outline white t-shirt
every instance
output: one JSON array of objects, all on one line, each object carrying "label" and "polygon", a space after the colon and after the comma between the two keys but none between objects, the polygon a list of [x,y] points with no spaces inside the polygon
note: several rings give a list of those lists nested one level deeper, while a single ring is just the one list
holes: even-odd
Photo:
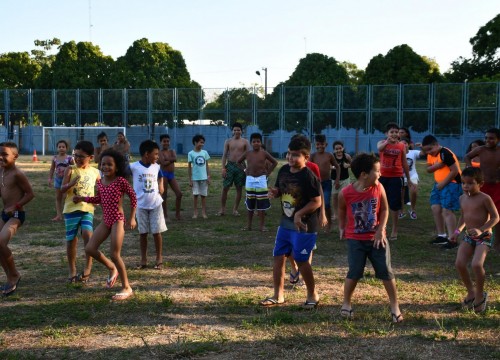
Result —
[{"label": "white t-shirt", "polygon": [[419,156],[420,152],[420,150],[409,150],[407,154],[406,155],[409,171],[410,179],[418,179],[418,175],[416,167],[416,162]]},{"label": "white t-shirt", "polygon": [[159,193],[158,180],[160,169],[160,165],[156,164],[151,164],[147,167],[138,161],[130,164],[130,168],[133,178],[133,187],[137,197],[138,208],[150,210],[157,208],[163,201],[161,194]]}]

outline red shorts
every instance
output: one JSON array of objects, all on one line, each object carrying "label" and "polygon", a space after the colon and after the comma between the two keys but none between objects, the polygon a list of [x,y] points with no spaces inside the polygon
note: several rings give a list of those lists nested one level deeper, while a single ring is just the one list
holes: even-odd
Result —
[{"label": "red shorts", "polygon": [[481,191],[490,196],[492,199],[496,207],[498,212],[500,213],[500,183],[484,183],[482,187],[481,186]]}]

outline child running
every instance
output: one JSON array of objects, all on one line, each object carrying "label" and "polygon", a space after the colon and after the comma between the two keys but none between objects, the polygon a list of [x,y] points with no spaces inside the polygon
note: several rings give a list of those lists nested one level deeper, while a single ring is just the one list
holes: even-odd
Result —
[{"label": "child running", "polygon": [[354,315],[352,304],[352,296],[358,282],[362,278],[367,258],[371,261],[376,277],[381,279],[389,297],[392,322],[397,323],[404,321],[399,306],[395,278],[392,270],[389,244],[386,237],[385,227],[387,223],[389,211],[387,199],[384,188],[379,182],[381,164],[374,154],[359,153],[353,160],[351,164],[351,169],[356,179],[354,183],[346,187],[339,195],[339,223],[340,239],[347,239],[349,270],[344,283],[344,297],[340,315],[351,320]]},{"label": "child running", "polygon": [[333,195],[332,200],[332,205],[333,209],[332,214],[332,220],[336,220],[338,211],[338,196],[341,190],[346,187],[350,184],[349,174],[348,169],[350,168],[350,164],[352,160],[351,156],[345,152],[344,142],[338,140],[333,143],[333,149],[335,158],[339,166],[331,170],[331,179],[336,181],[337,175],[337,171],[340,171],[339,187],[333,187],[332,192]]},{"label": "child running", "polygon": [[[251,230],[254,213],[257,210],[260,219],[259,228],[261,232],[268,231],[264,226],[265,210],[269,209],[271,205],[268,197],[267,178],[272,172],[278,163],[267,151],[262,149],[262,135],[259,133],[253,133],[250,137],[250,142],[253,150],[244,153],[238,160],[238,165],[246,160],[247,165],[246,172],[246,205],[248,212],[248,218],[247,227],[243,230]],[[267,164],[270,164],[268,169]]]},{"label": "child running", "polygon": [[170,137],[167,133],[160,136],[160,141],[162,148],[159,154],[159,161],[163,178],[164,192],[162,196],[164,201],[162,202],[164,215],[166,220],[168,219],[167,204],[167,189],[169,184],[174,193],[176,198],[175,205],[175,220],[181,220],[181,216],[180,213],[181,209],[182,193],[175,177],[175,163],[177,160],[176,151],[170,148]]},{"label": "child running", "polygon": [[[465,226],[466,232],[463,241],[460,243],[455,264],[458,272],[467,290],[467,294],[462,303],[463,307],[472,307],[475,312],[480,313],[485,312],[487,304],[488,293],[484,291],[485,275],[484,264],[487,254],[492,245],[491,240],[491,230],[499,221],[499,215],[491,198],[480,190],[484,182],[480,168],[471,167],[465,169],[462,173],[462,188],[464,193],[460,198],[461,215],[458,221],[457,228],[449,240],[455,243],[458,236]],[[472,259],[471,268],[474,273],[476,282],[475,287],[471,279],[467,266],[470,259]]]},{"label": "child running", "polygon": [[[103,221],[99,224],[85,248],[86,254],[107,267],[109,271],[109,275],[106,281],[106,288],[113,288],[119,274],[122,284],[122,290],[113,296],[112,300],[119,301],[124,300],[133,295],[133,291],[129,283],[125,265],[121,256],[121,250],[124,237],[125,217],[122,204],[122,198],[125,193],[129,196],[131,209],[128,224],[130,229],[134,229],[136,225],[135,216],[137,201],[136,196],[132,188],[124,177],[125,171],[125,160],[121,154],[114,150],[108,149],[101,153],[101,170],[104,177],[97,181],[97,188],[98,192],[95,197],[85,196],[74,196],[72,200],[76,203],[83,201],[87,203],[97,204],[101,204],[103,212]],[[111,260],[106,257],[103,253],[99,251],[99,247],[111,234],[110,253]]]},{"label": "child running", "polygon": [[14,258],[12,252],[8,246],[9,242],[25,220],[25,215],[24,206],[34,198],[34,194],[31,185],[25,174],[17,168],[15,163],[18,157],[18,148],[16,144],[12,142],[2,142],[0,145],[0,167],[1,174],[0,193],[4,206],[1,214],[0,225],[0,263],[7,277],[6,283],[0,287],[3,296],[9,296],[15,293],[20,282],[21,276],[15,265]]},{"label": "child running", "polygon": [[188,168],[189,184],[192,189],[193,197],[193,214],[192,218],[195,219],[198,217],[198,197],[201,197],[201,203],[202,217],[207,220],[206,205],[206,198],[208,194],[208,186],[210,183],[210,172],[208,162],[210,157],[207,151],[203,150],[203,147],[205,143],[204,135],[198,134],[193,137],[192,142],[195,148],[188,153]]},{"label": "child running", "polygon": [[63,204],[63,193],[61,192],[61,188],[65,170],[69,165],[74,165],[74,161],[71,155],[67,155],[68,143],[64,140],[60,140],[56,143],[58,154],[53,157],[48,180],[49,187],[54,186],[56,194],[56,198],[55,202],[56,206],[56,216],[51,221],[61,221],[63,218],[62,214]]}]

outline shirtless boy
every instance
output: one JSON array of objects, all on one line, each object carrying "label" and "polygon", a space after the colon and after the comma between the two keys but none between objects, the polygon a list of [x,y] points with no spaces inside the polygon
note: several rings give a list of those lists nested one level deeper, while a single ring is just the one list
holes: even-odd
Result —
[{"label": "shirtless boy", "polygon": [[170,149],[170,138],[168,134],[164,134],[160,136],[160,141],[162,148],[159,154],[159,161],[163,178],[164,186],[164,191],[163,195],[164,202],[162,203],[165,220],[168,220],[167,207],[167,189],[169,184],[176,197],[175,207],[176,211],[175,219],[178,220],[182,219],[180,215],[181,207],[182,193],[174,174],[175,168],[175,163],[177,159],[175,150]]},{"label": "shirtless boy", "polygon": [[18,149],[16,144],[12,142],[4,142],[0,144],[0,167],[1,175],[0,192],[4,207],[1,214],[0,225],[0,263],[7,277],[6,284],[0,287],[3,296],[8,296],[13,294],[17,289],[21,276],[16,267],[12,253],[8,246],[9,242],[18,229],[23,223],[25,218],[24,206],[35,197],[30,184],[25,174],[16,167],[15,162],[18,157]]},{"label": "shirtless boy", "polygon": [[221,198],[221,208],[217,215],[221,216],[225,215],[226,204],[228,192],[232,184],[234,183],[236,190],[236,196],[232,212],[234,216],[239,216],[238,208],[242,195],[242,189],[245,183],[245,172],[238,165],[237,160],[247,151],[251,149],[248,140],[242,138],[242,125],[239,123],[233,123],[232,128],[233,136],[229,139],[225,141],[222,159],[222,167],[223,187]]},{"label": "shirtless boy", "polygon": [[260,227],[260,231],[267,231],[264,226],[264,211],[270,208],[270,202],[268,197],[267,178],[272,172],[277,165],[277,161],[265,150],[262,149],[262,135],[259,133],[252,133],[250,139],[252,149],[241,156],[238,160],[238,165],[246,160],[247,165],[246,172],[247,175],[245,188],[246,190],[246,204],[248,212],[248,221],[246,230],[251,230],[253,216],[255,211],[259,211]]},{"label": "shirtless boy", "polygon": [[[500,130],[496,128],[492,128],[485,132],[485,145],[476,147],[470,152],[464,156],[464,161],[468,167],[472,166],[472,159],[478,157],[480,161],[480,168],[483,175],[484,183],[480,190],[492,198],[498,212],[500,212],[500,147],[498,146],[500,142]],[[498,223],[495,227],[493,246],[496,251],[500,253],[500,226]]]},{"label": "shirtless boy", "polygon": [[[320,172],[320,180],[324,196],[326,217],[328,222],[327,227],[327,231],[329,232],[331,228],[331,205],[330,201],[332,192],[331,169],[333,165],[338,170],[339,165],[335,157],[332,153],[325,151],[327,144],[325,135],[319,134],[315,136],[316,153],[311,154],[310,161],[318,165]],[[336,172],[335,187],[337,190],[340,186],[340,171]]]}]

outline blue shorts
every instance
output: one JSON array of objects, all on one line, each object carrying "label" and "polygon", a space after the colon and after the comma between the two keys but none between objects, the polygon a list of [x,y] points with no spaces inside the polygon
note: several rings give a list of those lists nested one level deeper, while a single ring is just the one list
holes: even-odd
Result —
[{"label": "blue shorts", "polygon": [[78,211],[67,213],[63,214],[64,216],[66,232],[66,241],[72,241],[76,236],[80,226],[82,231],[86,230],[92,232],[93,232],[93,214],[88,212]]},{"label": "blue shorts", "polygon": [[388,203],[390,210],[395,211],[401,210],[402,206],[402,190],[404,182],[404,177],[380,177],[379,181],[383,186],[385,190]]},{"label": "blue shorts", "polygon": [[2,220],[5,224],[6,223],[12,218],[16,219],[20,221],[21,225],[24,223],[25,219],[25,211],[18,211],[18,210],[11,212],[7,213],[3,210],[2,209],[1,216]]},{"label": "blue shorts", "polygon": [[162,175],[162,177],[166,178],[169,181],[173,180],[175,177],[174,172],[167,171],[161,170],[160,171]]},{"label": "blue shorts", "polygon": [[442,208],[455,211],[460,209],[460,204],[459,199],[463,192],[462,189],[461,184],[451,182],[445,186],[442,190],[437,190],[437,183],[435,183],[432,189],[430,197],[430,205],[440,205]]},{"label": "blue shorts", "polygon": [[63,177],[59,178],[60,177],[55,177],[54,180],[54,188],[56,189],[60,189],[62,185]]},{"label": "blue shorts", "polygon": [[357,280],[362,278],[366,264],[367,257],[369,259],[375,271],[375,275],[378,279],[385,280],[391,280],[395,278],[391,266],[391,261],[389,243],[387,243],[384,249],[381,245],[378,249],[373,246],[374,242],[367,240],[359,240],[347,239],[348,253],[348,260],[349,268],[347,276],[348,279]]},{"label": "blue shorts", "polygon": [[327,179],[329,180],[321,181],[321,185],[323,190],[325,206],[325,209],[330,209],[331,207],[331,203],[332,185],[332,181],[331,179]]},{"label": "blue shorts", "polygon": [[278,229],[275,242],[275,246],[273,252],[273,256],[281,256],[283,255],[288,256],[292,253],[294,258],[297,262],[304,262],[308,261],[311,253],[315,246],[317,237],[317,233],[304,233],[294,230],[286,229],[280,226]]}]

